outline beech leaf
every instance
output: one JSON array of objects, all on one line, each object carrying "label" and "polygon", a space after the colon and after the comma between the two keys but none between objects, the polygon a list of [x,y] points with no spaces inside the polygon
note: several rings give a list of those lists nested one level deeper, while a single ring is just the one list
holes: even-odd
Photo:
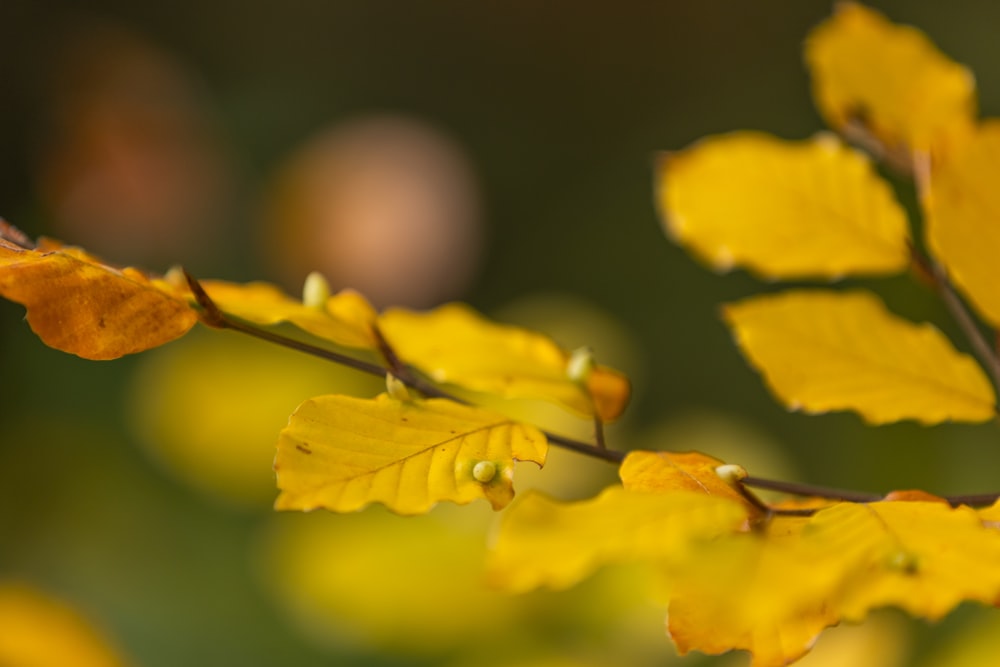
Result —
[{"label": "beech leaf", "polygon": [[402,402],[384,394],[372,400],[336,395],[308,399],[296,409],[280,436],[275,464],[280,492],[275,507],[281,510],[308,510],[323,508],[338,512],[350,512],[379,501],[398,514],[423,514],[440,500],[466,504],[483,497],[499,510],[513,498],[513,470],[515,461],[530,461],[543,466],[547,448],[545,437],[536,428],[518,423],[497,414],[442,399]]},{"label": "beech leaf", "polygon": [[945,160],[935,164],[932,170],[925,205],[927,216],[926,232],[928,246],[947,269],[949,276],[968,296],[977,309],[993,326],[1000,326],[1000,264],[996,261],[1000,253],[1000,230],[995,223],[1000,211],[1000,193],[996,186],[1000,173],[1000,121],[991,120],[983,123],[965,147]]},{"label": "beech leaf", "polygon": [[375,310],[363,296],[355,291],[347,289],[327,298],[318,306],[310,306],[290,297],[274,285],[261,282],[239,284],[222,281],[201,281],[202,286],[215,303],[223,312],[257,324],[266,325],[288,322],[313,335],[346,347],[372,349],[376,346],[372,328],[376,315]]},{"label": "beech leaf", "polygon": [[734,648],[752,651],[754,667],[782,666],[807,652],[813,638],[825,627],[841,621],[859,621],[873,608],[896,605],[917,616],[936,620],[963,601],[994,602],[1000,594],[1000,572],[993,566],[1000,555],[1000,532],[984,526],[974,510],[964,507],[952,508],[942,501],[890,501],[867,504],[842,503],[819,511],[811,519],[776,517],[763,532],[737,534],[721,538],[693,554],[677,574],[669,611],[669,630],[679,649],[718,653]]},{"label": "beech leaf", "polygon": [[425,313],[401,309],[389,309],[377,320],[381,331],[402,360],[421,370],[437,382],[454,384],[474,391],[491,393],[510,398],[537,398],[553,401],[583,415],[597,414],[603,421],[612,421],[620,415],[628,402],[630,387],[624,375],[605,366],[595,365],[583,383],[571,378],[568,371],[570,355],[547,336],[522,328],[491,322],[466,305],[454,303]]},{"label": "beech leaf", "polygon": [[762,373],[769,388],[788,408],[817,413],[833,410],[853,410],[875,425],[911,418],[927,425],[944,421],[983,422],[995,417],[995,392],[982,370],[971,358],[956,351],[940,331],[929,324],[913,324],[890,313],[876,296],[864,291],[795,290],[775,295],[755,297],[725,307],[724,316],[738,343],[752,365]]},{"label": "beech leaf", "polygon": [[747,518],[756,519],[761,516],[762,510],[749,502],[734,485],[724,480],[716,471],[725,463],[713,457],[697,452],[682,453],[643,451],[629,452],[620,467],[619,474],[625,488],[631,491],[663,493],[686,491],[727,498],[742,506]]},{"label": "beech leaf", "polygon": [[850,274],[887,274],[902,271],[909,263],[907,219],[888,185],[877,175],[868,157],[826,134],[809,141],[791,142],[752,131],[707,138],[684,151],[668,155],[659,165],[658,194],[662,223],[670,236],[719,271],[741,266],[767,278],[838,278]]},{"label": "beech leaf", "polygon": [[895,25],[878,12],[851,2],[838,3],[835,14],[812,31],[806,42],[805,58],[813,77],[813,94],[819,110],[831,126],[841,130],[853,122],[861,122],[889,147],[925,150],[941,146],[966,131],[973,121],[976,104],[974,78],[969,70],[944,56],[924,34],[912,27]]},{"label": "beech leaf", "polygon": [[[836,622],[836,615],[822,604],[839,583],[839,574],[832,576],[829,568],[816,568],[814,563],[792,552],[809,520],[796,517],[779,517],[766,524],[764,532],[741,533],[723,537],[694,551],[680,567],[668,568],[667,575],[672,583],[666,629],[681,655],[693,650],[712,655],[739,649],[750,651],[753,656],[752,667],[775,667],[789,664],[806,653],[822,629]],[[808,575],[815,567],[815,576]]]},{"label": "beech leaf", "polygon": [[50,347],[92,360],[106,360],[156,347],[184,335],[198,320],[197,312],[190,305],[185,291],[161,279],[151,278],[135,268],[118,269],[79,249],[66,247],[54,241],[43,240],[38,248],[26,248],[7,240],[12,236],[9,225],[0,221],[0,295],[27,307],[27,320],[33,331]]},{"label": "beech leaf", "polygon": [[689,550],[692,543],[738,529],[745,522],[745,510],[728,498],[684,491],[665,494],[631,491],[612,485],[595,498],[577,502],[561,502],[534,491],[527,492],[504,513],[488,562],[488,578],[492,585],[511,592],[522,592],[543,586],[555,589],[569,588],[605,564],[679,558]]}]

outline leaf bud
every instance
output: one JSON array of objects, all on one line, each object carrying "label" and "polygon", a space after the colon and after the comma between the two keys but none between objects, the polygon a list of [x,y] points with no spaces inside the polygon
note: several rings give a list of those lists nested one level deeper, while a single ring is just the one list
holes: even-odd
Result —
[{"label": "leaf bud", "polygon": [[391,373],[386,373],[386,383],[387,393],[393,398],[402,402],[411,402],[413,398],[404,382]]},{"label": "leaf bud", "polygon": [[742,466],[735,464],[724,464],[715,468],[716,474],[725,482],[731,486],[736,486],[742,480],[748,477],[748,473]]},{"label": "leaf bud", "polygon": [[912,553],[902,550],[897,550],[887,558],[886,565],[889,569],[899,572],[906,575],[916,575],[919,570],[919,566],[918,557]]},{"label": "leaf bud", "polygon": [[592,349],[588,346],[584,346],[576,349],[572,352],[568,361],[566,370],[567,376],[570,380],[578,384],[585,384],[595,365]]},{"label": "leaf bud", "polygon": [[184,274],[184,269],[179,265],[173,265],[163,276],[163,280],[174,288],[183,289],[187,289],[187,280]]},{"label": "leaf bud", "polygon": [[308,307],[320,310],[324,309],[325,305],[331,294],[331,289],[329,284],[325,277],[317,271],[312,271],[306,278],[304,283],[302,300],[304,305]]},{"label": "leaf bud", "polygon": [[472,475],[475,480],[481,483],[486,484],[493,480],[496,475],[497,467],[494,462],[487,460],[481,460],[476,463],[472,470]]}]

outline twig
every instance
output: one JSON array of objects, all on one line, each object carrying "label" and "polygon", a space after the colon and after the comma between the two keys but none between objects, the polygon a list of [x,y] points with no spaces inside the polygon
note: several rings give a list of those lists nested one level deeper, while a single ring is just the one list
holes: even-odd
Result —
[{"label": "twig", "polygon": [[230,317],[223,312],[205,291],[197,279],[184,271],[185,278],[201,310],[201,322],[213,328],[233,330],[259,339],[321,358],[364,372],[378,376],[385,376],[387,370],[378,365],[367,362],[324,348],[290,338],[246,324]]},{"label": "twig", "polygon": [[796,496],[809,497],[816,497],[833,500],[862,503],[879,501],[883,497],[878,494],[839,489],[784,481],[772,480],[750,476],[741,480],[743,485],[761,489],[776,491]]},{"label": "twig", "polygon": [[[383,378],[389,371],[407,386],[428,397],[445,399],[464,404],[469,402],[422,379],[400,360],[388,342],[377,328],[373,329],[379,349],[391,367],[387,368],[327,349],[261,329],[232,318],[222,311],[207,293],[196,278],[184,271],[185,278],[200,308],[202,322],[213,328],[231,330],[373,375]],[[583,454],[618,464],[624,460],[626,454],[542,430],[543,434],[550,443]]]},{"label": "twig", "polygon": [[[381,333],[375,328],[377,344],[390,368],[358,359],[327,349],[265,330],[232,318],[219,308],[196,279],[185,271],[184,275],[201,311],[201,319],[208,326],[220,329],[228,329],[383,378],[389,371],[409,387],[428,397],[448,399],[465,405],[467,401],[444,390],[416,375],[409,366],[402,362]],[[882,500],[884,496],[868,493],[748,476],[741,480],[741,486],[776,491],[800,497],[818,497],[836,501],[867,503]],[[585,455],[619,465],[623,462],[627,453],[606,448],[602,440],[596,445],[549,432],[541,431],[551,444]],[[791,509],[775,508],[763,502],[746,488],[740,492],[752,503],[773,515],[792,516],[810,516],[819,510],[813,508]],[[1000,499],[1000,493],[943,497],[952,506],[964,505],[979,506],[989,505]],[[594,425],[602,424],[598,418]]]}]

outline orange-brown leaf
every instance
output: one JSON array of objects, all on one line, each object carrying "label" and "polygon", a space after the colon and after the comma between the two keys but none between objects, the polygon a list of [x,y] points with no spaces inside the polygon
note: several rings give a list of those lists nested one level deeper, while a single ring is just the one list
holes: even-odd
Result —
[{"label": "orange-brown leaf", "polygon": [[4,228],[0,228],[0,295],[25,306],[30,327],[48,346],[86,358],[98,360],[112,359],[158,346],[182,336],[197,322],[198,317],[184,293],[165,281],[151,278],[134,268],[117,269],[78,249],[63,247],[51,241],[41,245],[42,249],[29,249],[3,239]]},{"label": "orange-brown leaf", "polygon": [[743,507],[748,518],[758,518],[762,513],[761,509],[753,505],[734,485],[720,477],[717,471],[724,463],[718,459],[696,452],[676,453],[672,452],[632,451],[626,457],[619,470],[619,474],[625,488],[630,491],[641,492],[668,493],[680,491],[691,491],[708,495],[729,498]]}]

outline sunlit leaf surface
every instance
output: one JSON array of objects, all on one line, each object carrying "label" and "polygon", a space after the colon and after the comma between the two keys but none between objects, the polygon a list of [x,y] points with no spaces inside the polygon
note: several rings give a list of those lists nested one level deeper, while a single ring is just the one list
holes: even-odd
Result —
[{"label": "sunlit leaf surface", "polygon": [[0,295],[25,306],[30,327],[48,346],[89,359],[99,360],[112,359],[158,346],[182,336],[197,322],[198,317],[183,292],[163,280],[153,279],[133,268],[117,269],[78,249],[65,247],[49,240],[36,249],[27,249],[1,238],[6,224],[0,221]]},{"label": "sunlit leaf surface", "polygon": [[975,422],[986,421],[994,417],[995,394],[983,371],[971,358],[956,351],[940,331],[928,324],[915,324],[892,315],[876,297],[864,291],[838,292],[822,290],[801,290],[751,298],[725,307],[725,317],[746,357],[763,375],[769,387],[787,407],[815,413],[833,410],[854,410],[874,425],[911,418],[927,425],[949,420]]},{"label": "sunlit leaf surface", "polygon": [[770,278],[822,277],[838,278],[848,274],[884,274],[902,271],[909,262],[907,219],[887,184],[876,174],[868,158],[828,134],[804,142],[790,142],[759,133],[744,132],[708,138],[679,153],[670,154],[661,162],[658,177],[660,213],[668,234],[718,271],[740,266]]},{"label": "sunlit leaf surface", "polygon": [[1000,325],[1000,275],[1000,226],[994,223],[1000,218],[1000,189],[996,186],[1000,175],[1000,121],[992,120],[982,124],[966,147],[948,159],[932,166],[928,195],[926,199],[927,221],[926,230],[928,246],[947,269],[950,277],[968,295],[975,306],[995,326]]},{"label": "sunlit leaf surface", "polygon": [[834,16],[816,28],[807,39],[805,57],[813,77],[813,94],[819,109],[831,126],[841,129],[852,122],[861,122],[892,149],[902,145],[921,150],[940,147],[968,129],[974,116],[976,104],[974,78],[966,68],[948,59],[917,29],[893,24],[876,11],[851,2],[838,3]]},{"label": "sunlit leaf surface", "polygon": [[285,510],[307,510],[322,508],[340,512],[350,512],[378,501],[399,514],[422,514],[440,500],[464,504],[483,497],[497,510],[513,499],[514,461],[529,461],[543,465],[547,447],[545,438],[535,427],[519,424],[497,414],[440,399],[406,403],[384,395],[371,400],[342,396],[320,396],[300,405],[281,434],[275,464],[280,492],[275,508]]},{"label": "sunlit leaf surface", "polygon": [[619,417],[627,404],[630,391],[628,380],[616,371],[599,365],[594,368],[584,387],[570,379],[567,370],[569,355],[546,336],[526,329],[493,323],[463,304],[450,304],[425,313],[390,308],[379,319],[378,324],[387,339],[402,359],[423,371],[437,382],[452,383],[472,390],[519,398],[539,398],[553,401],[584,415],[598,414],[605,422]]},{"label": "sunlit leaf surface", "polygon": [[678,558],[687,552],[693,542],[736,530],[745,520],[746,514],[739,504],[728,499],[687,491],[665,494],[629,491],[612,485],[594,499],[564,503],[535,492],[528,492],[505,512],[488,565],[488,575],[492,584],[505,590],[521,592],[543,586],[559,589],[574,585],[604,564]]}]

